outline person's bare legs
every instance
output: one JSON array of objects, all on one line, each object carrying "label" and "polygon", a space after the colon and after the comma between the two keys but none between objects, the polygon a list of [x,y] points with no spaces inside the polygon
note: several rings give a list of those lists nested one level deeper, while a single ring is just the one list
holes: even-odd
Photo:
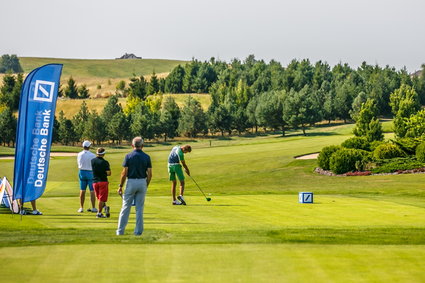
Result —
[{"label": "person's bare legs", "polygon": [[180,195],[183,196],[184,192],[185,182],[183,179],[181,182],[180,180]]},{"label": "person's bare legs", "polygon": [[82,208],[84,207],[85,197],[86,190],[80,190],[80,207]]},{"label": "person's bare legs", "polygon": [[32,200],[31,203],[33,211],[37,210],[36,205],[36,201],[34,200]]},{"label": "person's bare legs", "polygon": [[176,201],[176,184],[177,184],[176,180],[172,180],[171,192],[172,192],[173,201]]},{"label": "person's bare legs", "polygon": [[90,191],[91,202],[92,204],[92,208],[93,208],[97,207],[95,206],[95,202],[96,198],[95,193],[94,191]]},{"label": "person's bare legs", "polygon": [[106,206],[106,203],[99,200],[98,205],[98,213],[102,213],[102,209]]}]

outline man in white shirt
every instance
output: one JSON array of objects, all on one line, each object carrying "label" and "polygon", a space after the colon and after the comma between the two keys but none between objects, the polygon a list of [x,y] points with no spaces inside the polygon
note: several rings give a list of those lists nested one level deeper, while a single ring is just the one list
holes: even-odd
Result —
[{"label": "man in white shirt", "polygon": [[96,200],[95,193],[93,187],[93,173],[92,169],[91,160],[97,156],[95,154],[89,151],[91,144],[92,143],[86,140],[82,144],[84,150],[78,153],[77,160],[79,170],[80,192],[80,207],[77,211],[81,213],[84,212],[84,206],[86,190],[87,186],[89,187],[92,206],[92,208],[90,208],[86,211],[93,212],[97,212],[95,205],[95,198]]}]

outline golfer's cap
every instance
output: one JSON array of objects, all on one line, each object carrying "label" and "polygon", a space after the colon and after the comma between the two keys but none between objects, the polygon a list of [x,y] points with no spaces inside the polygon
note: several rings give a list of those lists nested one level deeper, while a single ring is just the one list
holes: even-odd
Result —
[{"label": "golfer's cap", "polygon": [[98,148],[96,152],[97,155],[104,155],[106,152],[107,151],[103,148]]},{"label": "golfer's cap", "polygon": [[82,143],[83,148],[84,147],[90,147],[91,146],[91,142],[86,140]]}]

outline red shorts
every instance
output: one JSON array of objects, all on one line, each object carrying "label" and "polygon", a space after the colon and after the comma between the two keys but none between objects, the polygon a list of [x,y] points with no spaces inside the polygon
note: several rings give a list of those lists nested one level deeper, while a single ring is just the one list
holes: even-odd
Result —
[{"label": "red shorts", "polygon": [[98,200],[103,202],[107,202],[108,196],[108,182],[95,182],[97,183],[93,183],[94,190],[97,198]]}]

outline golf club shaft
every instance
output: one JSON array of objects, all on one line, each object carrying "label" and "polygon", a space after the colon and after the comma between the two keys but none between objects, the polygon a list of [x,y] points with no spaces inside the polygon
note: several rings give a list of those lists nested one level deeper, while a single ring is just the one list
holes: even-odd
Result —
[{"label": "golf club shaft", "polygon": [[200,187],[193,177],[189,175],[190,177],[194,182],[198,188],[204,196],[207,200],[207,198],[205,194]]}]

